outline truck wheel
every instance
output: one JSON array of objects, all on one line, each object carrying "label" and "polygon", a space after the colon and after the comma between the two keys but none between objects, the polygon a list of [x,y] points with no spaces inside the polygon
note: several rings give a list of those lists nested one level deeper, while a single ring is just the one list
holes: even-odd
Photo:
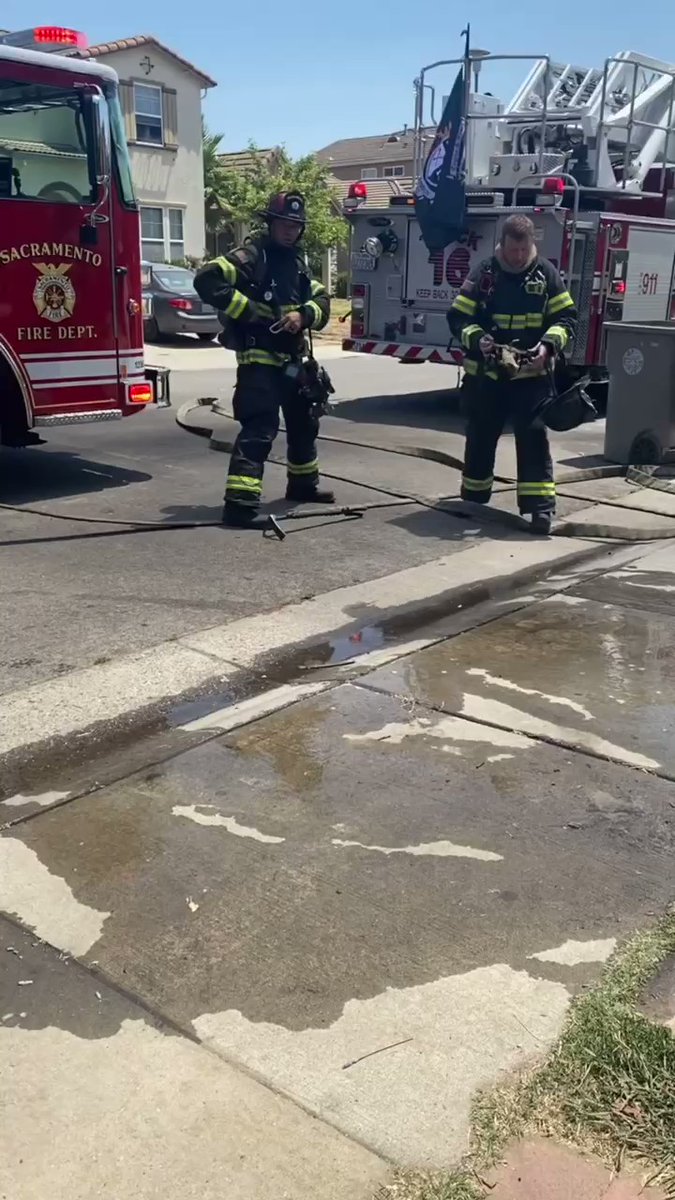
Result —
[{"label": "truck wheel", "polygon": [[16,376],[4,357],[0,353],[0,445],[8,447],[23,447],[35,444],[40,444],[43,440],[38,434],[29,429],[20,389]]}]

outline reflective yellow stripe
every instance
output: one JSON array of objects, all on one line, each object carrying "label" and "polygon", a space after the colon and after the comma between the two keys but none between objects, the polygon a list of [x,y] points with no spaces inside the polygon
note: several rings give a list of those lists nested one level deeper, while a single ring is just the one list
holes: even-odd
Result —
[{"label": "reflective yellow stripe", "polygon": [[262,480],[254,477],[230,475],[227,479],[226,486],[226,490],[233,490],[250,492],[258,495],[262,493]]},{"label": "reflective yellow stripe", "polygon": [[559,349],[564,349],[569,340],[569,332],[564,326],[553,325],[545,332],[545,338],[554,338],[559,345]]},{"label": "reflective yellow stripe", "polygon": [[568,291],[564,291],[548,301],[546,308],[547,314],[554,315],[568,308],[574,307],[574,302]]},{"label": "reflective yellow stripe", "polygon": [[490,491],[494,482],[494,477],[491,476],[483,480],[478,480],[463,476],[462,479],[462,486],[465,490],[472,491]]},{"label": "reflective yellow stripe", "polygon": [[287,470],[289,475],[300,476],[312,475],[317,473],[319,468],[318,460],[313,460],[315,461],[305,464],[294,464],[289,461],[287,464]]},{"label": "reflective yellow stripe", "polygon": [[491,319],[498,328],[503,329],[514,329],[539,328],[543,323],[543,315],[540,313],[518,314],[508,314],[499,313],[491,315]]},{"label": "reflective yellow stripe", "polygon": [[520,495],[548,496],[555,495],[556,489],[555,482],[548,481],[535,483],[530,482],[518,483],[516,492]]},{"label": "reflective yellow stripe", "polygon": [[226,257],[219,257],[213,260],[212,265],[218,266],[226,280],[233,283],[236,281],[236,267]]},{"label": "reflective yellow stripe", "polygon": [[273,321],[277,319],[280,311],[284,315],[292,311],[298,311],[298,304],[290,304],[282,305],[276,310],[266,303],[256,301],[256,309],[259,315],[263,316]]},{"label": "reflective yellow stripe", "polygon": [[470,349],[471,347],[471,339],[477,333],[482,336],[484,332],[483,328],[480,325],[474,324],[466,326],[462,331],[461,336],[461,341],[465,348]]},{"label": "reflective yellow stripe", "polygon": [[460,292],[455,298],[451,306],[451,310],[458,311],[466,315],[473,316],[477,310],[477,301],[471,299]]},{"label": "reflective yellow stripe", "polygon": [[237,353],[237,362],[241,365],[265,365],[277,367],[282,367],[290,360],[290,356],[266,351],[259,349],[251,349]]},{"label": "reflective yellow stripe", "polygon": [[325,295],[325,288],[323,284],[318,281],[312,280],[311,285],[310,294],[312,298],[314,298],[320,295]]},{"label": "reflective yellow stripe", "polygon": [[231,300],[225,309],[225,315],[235,320],[239,318],[245,310],[248,302],[246,296],[239,291],[235,290]]},{"label": "reflective yellow stripe", "polygon": [[318,325],[322,320],[324,315],[320,307],[314,301],[310,300],[305,307],[310,310],[313,315],[311,324],[314,326]]},{"label": "reflective yellow stripe", "polygon": [[[473,360],[466,357],[463,362],[463,368],[466,375],[473,376],[477,376],[479,373],[480,364]],[[485,377],[495,380],[499,379],[497,372],[489,369],[484,369],[480,373]]]},{"label": "reflective yellow stripe", "polygon": [[256,301],[256,310],[259,315],[266,317],[273,321],[276,317],[276,314],[272,308],[267,304]]}]

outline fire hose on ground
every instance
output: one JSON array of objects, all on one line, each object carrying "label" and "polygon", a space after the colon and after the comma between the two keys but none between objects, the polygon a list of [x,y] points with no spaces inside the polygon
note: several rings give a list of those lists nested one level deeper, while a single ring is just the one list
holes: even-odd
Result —
[{"label": "fire hose on ground", "polygon": [[[299,520],[336,518],[346,520],[361,519],[368,511],[392,507],[415,505],[450,516],[485,520],[519,530],[523,528],[523,519],[515,514],[462,500],[458,494],[435,502],[416,494],[399,491],[332,473],[321,472],[324,479],[360,487],[389,498],[384,500],[332,507],[312,508],[308,506],[268,515],[262,533],[283,540],[286,536],[281,527],[282,522]],[[675,494],[675,468],[664,465],[643,465],[623,466],[607,464],[557,476],[557,493],[563,497],[584,501],[590,505],[625,510],[631,506],[624,502],[565,490],[565,486],[593,480],[624,477],[629,483]],[[85,516],[71,513],[60,513],[40,507],[0,503],[0,509],[71,522],[116,527],[111,531],[73,536],[89,537],[112,536],[136,532],[221,527],[221,520],[166,521],[127,520],[122,518]],[[636,529],[630,527],[576,522],[571,517],[553,527],[552,536],[593,540],[645,542],[675,537],[675,529],[671,532],[655,527]],[[462,473],[464,460],[444,451],[426,447],[406,446],[389,447],[320,433],[318,440],[434,462]],[[174,417],[181,429],[208,440],[211,448],[230,453],[234,443],[218,435],[208,426],[189,424],[190,413],[209,407],[215,416],[234,420],[233,416],[215,398],[205,398],[182,405]],[[516,490],[516,481],[508,476],[495,475],[495,482],[503,485],[500,495]],[[675,515],[658,510],[641,507],[639,512],[664,519]],[[270,463],[283,466],[285,462],[271,457]]]}]

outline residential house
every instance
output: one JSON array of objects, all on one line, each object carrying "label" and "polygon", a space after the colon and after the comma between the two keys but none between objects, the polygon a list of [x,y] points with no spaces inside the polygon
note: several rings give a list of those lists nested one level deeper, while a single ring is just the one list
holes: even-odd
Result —
[{"label": "residential house", "polygon": [[205,91],[215,85],[215,81],[197,67],[150,35],[139,35],[90,47],[85,56],[99,59],[113,67],[120,79],[120,92],[135,188],[140,207],[143,257],[152,261],[177,261],[189,256],[202,257],[205,250],[205,230],[202,141],[202,102]]},{"label": "residential house", "polygon": [[414,140],[412,131],[405,127],[401,132],[365,137],[357,137],[338,140],[317,151],[317,158],[328,165],[336,178],[345,182],[388,180],[409,180],[413,173]]},{"label": "residential house", "polygon": [[[414,163],[414,139],[412,131],[405,127],[401,131],[388,134],[343,139],[333,142],[316,152],[317,158],[329,166],[335,181],[335,194],[340,205],[347,196],[350,186],[356,182],[366,182],[367,194],[363,207],[374,208],[385,206],[393,194],[410,191],[413,187]],[[339,274],[348,269],[348,250],[342,247],[337,253],[336,268]],[[424,148],[434,135],[434,129],[424,130]]]}]

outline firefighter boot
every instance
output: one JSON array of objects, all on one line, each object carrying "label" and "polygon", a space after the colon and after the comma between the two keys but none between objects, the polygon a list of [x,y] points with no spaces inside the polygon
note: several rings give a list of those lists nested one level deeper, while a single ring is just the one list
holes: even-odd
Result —
[{"label": "firefighter boot", "polygon": [[333,492],[319,487],[315,479],[306,480],[295,478],[288,481],[286,492],[286,499],[299,504],[324,504],[331,505],[335,503],[335,497]]},{"label": "firefighter boot", "polygon": [[223,524],[231,528],[244,529],[250,528],[255,523],[257,515],[257,510],[254,506],[241,504],[226,500],[223,508],[222,519]]},{"label": "firefighter boot", "polygon": [[533,533],[549,536],[551,532],[552,522],[552,514],[549,512],[537,512],[532,515],[531,526]]}]

